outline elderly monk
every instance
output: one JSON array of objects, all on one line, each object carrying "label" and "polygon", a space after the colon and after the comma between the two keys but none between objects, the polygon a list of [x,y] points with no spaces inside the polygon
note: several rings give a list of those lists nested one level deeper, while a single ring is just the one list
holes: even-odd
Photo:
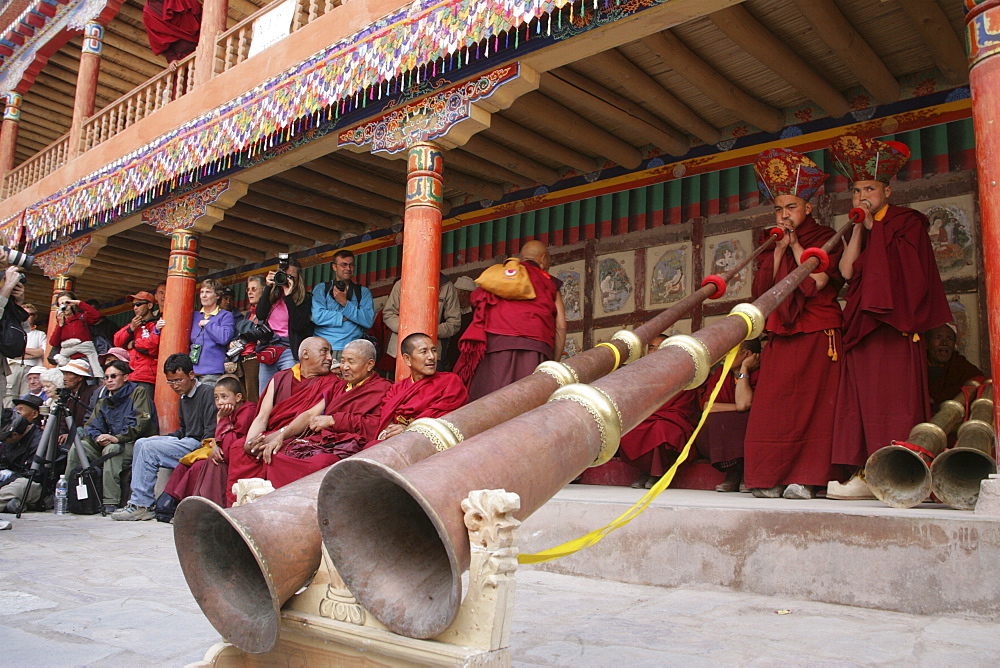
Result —
[{"label": "elderly monk", "polygon": [[226,495],[229,506],[236,501],[231,488],[239,479],[252,478],[266,478],[266,463],[263,458],[266,450],[269,456],[281,445],[284,433],[292,422],[303,413],[312,410],[321,411],[337,380],[336,376],[331,374],[332,353],[329,342],[320,337],[311,337],[302,341],[299,348],[299,364],[274,375],[258,405],[256,416],[250,426],[245,439],[236,439],[225,454],[229,464]]},{"label": "elderly monk", "polygon": [[412,421],[423,417],[432,418],[442,416],[464,405],[468,400],[468,393],[464,384],[456,373],[437,372],[438,351],[432,339],[424,333],[412,333],[403,340],[399,347],[404,362],[411,374],[395,383],[384,396],[380,409],[380,421],[376,432],[378,442],[403,432]]},{"label": "elderly monk", "polygon": [[[619,448],[619,453],[624,461],[643,472],[643,476],[632,484],[633,488],[651,488],[673,464],[693,432],[701,414],[698,390],[684,390],[674,396],[641,423],[622,437]],[[667,337],[661,335],[651,340],[646,348],[655,352]]]},{"label": "elderly monk", "polygon": [[[833,462],[859,470],[876,450],[907,438],[911,427],[930,418],[926,353],[920,334],[953,320],[928,235],[928,218],[918,211],[888,204],[892,191],[888,181],[909,160],[909,148],[897,142],[885,142],[847,135],[836,140],[830,149],[836,166],[852,182],[853,206],[865,211],[864,223],[854,227],[840,262],[841,273],[848,282],[843,331],[844,355],[834,423]],[[855,476],[847,485],[831,485],[828,498],[871,498],[865,481]]]},{"label": "elderly monk", "polygon": [[[836,297],[843,282],[838,269],[842,246],[829,252],[831,263],[826,272],[810,274],[772,313],[767,320],[768,344],[762,351],[759,384],[749,416],[744,443],[744,482],[755,496],[768,498],[813,499],[815,486],[822,487],[839,472],[831,463],[835,399],[839,382],[842,312]],[[761,254],[751,291],[756,299],[800,266],[805,248],[820,247],[835,234],[833,229],[816,223],[809,200],[827,177],[810,158],[788,149],[771,149],[760,154],[754,164],[761,194],[773,202],[776,225],[785,232],[771,253]]]},{"label": "elderly monk", "polygon": [[939,404],[958,395],[967,382],[974,379],[984,380],[984,373],[956,350],[957,338],[956,330],[952,324],[944,324],[930,330],[925,335],[927,350],[929,391],[932,412],[936,412]]},{"label": "elderly monk", "polygon": [[292,421],[282,435],[283,441],[275,440],[264,447],[262,457],[266,465],[264,477],[278,488],[328,466],[361,450],[378,428],[380,404],[392,384],[374,372],[376,351],[372,343],[364,339],[357,339],[347,344],[342,351],[340,366],[341,377],[336,379],[327,398]]},{"label": "elderly monk", "polygon": [[534,289],[535,298],[526,300],[503,299],[481,287],[473,292],[470,299],[474,311],[472,321],[460,340],[461,355],[454,369],[469,385],[470,398],[475,400],[531,374],[541,362],[560,358],[565,344],[566,324],[563,302],[559,290],[562,282],[547,273],[551,260],[547,247],[538,240],[525,242],[520,255]]}]

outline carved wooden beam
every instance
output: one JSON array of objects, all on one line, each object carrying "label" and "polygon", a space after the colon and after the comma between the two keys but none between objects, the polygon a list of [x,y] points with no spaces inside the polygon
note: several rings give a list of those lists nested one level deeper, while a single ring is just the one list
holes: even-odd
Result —
[{"label": "carved wooden beam", "polygon": [[260,249],[248,249],[244,247],[236,245],[218,238],[210,233],[202,237],[201,253],[207,249],[229,259],[234,264],[241,265],[250,262],[260,262],[267,258],[270,254]]},{"label": "carved wooden beam", "polygon": [[379,229],[391,226],[392,222],[390,217],[382,214],[335,200],[316,193],[283,183],[271,178],[251,185],[250,190],[283,200],[327,211],[332,214],[357,221],[371,228]]},{"label": "carved wooden beam", "polygon": [[846,115],[850,110],[849,104],[842,94],[816,71],[790,47],[756,19],[743,5],[734,5],[709,15],[712,22],[735,43],[766,67],[774,72],[827,112],[829,116],[836,118]]},{"label": "carved wooden beam", "polygon": [[832,0],[792,0],[799,11],[812,27],[823,42],[832,49],[859,81],[873,96],[879,105],[895,101],[899,98],[900,86],[896,79],[873,49],[854,28]]},{"label": "carved wooden beam", "polygon": [[965,49],[940,6],[935,0],[904,0],[898,4],[907,15],[923,41],[936,65],[950,84],[962,84],[969,81],[969,67]]},{"label": "carved wooden beam", "polygon": [[[375,193],[394,201],[405,202],[406,194],[405,178],[395,179],[386,178],[355,166],[350,166],[346,156],[339,155],[344,154],[356,155],[349,151],[339,151],[329,156],[322,157],[307,163],[302,166],[313,170],[344,183]],[[404,166],[406,161],[400,161]]]},{"label": "carved wooden beam", "polygon": [[536,182],[550,185],[559,180],[559,171],[543,165],[510,148],[479,135],[474,135],[461,147],[466,151],[511,171],[523,174]]},{"label": "carved wooden beam", "polygon": [[[492,182],[469,175],[451,168],[446,158],[443,186],[446,191],[454,189],[468,194],[477,199],[496,200],[501,198],[503,193],[502,187]],[[339,158],[347,164],[358,162],[367,165],[393,172],[405,180],[407,172],[406,160],[390,160],[368,153],[345,152]],[[493,123],[500,117],[495,113],[492,118]]]},{"label": "carved wooden beam", "polygon": [[550,132],[587,148],[591,151],[629,169],[637,168],[643,159],[638,149],[571,111],[555,101],[538,92],[532,92],[521,97],[518,101],[520,108],[531,110],[536,121]]},{"label": "carved wooden beam", "polygon": [[344,183],[308,169],[299,167],[284,171],[277,179],[312,190],[360,206],[393,215],[402,216],[405,202],[390,199]]},{"label": "carved wooden beam", "polygon": [[288,224],[298,222],[293,218],[240,203],[230,208],[226,213],[225,221],[236,218],[244,220],[238,225],[227,225],[230,229],[266,240],[272,240],[289,245],[302,245],[310,247],[316,243],[315,239],[295,233],[288,229]]},{"label": "carved wooden beam", "polygon": [[671,130],[664,131],[659,127],[652,126],[587,91],[580,89],[550,72],[541,76],[541,90],[546,93],[551,93],[568,101],[575,106],[589,108],[607,119],[642,135],[654,146],[666,153],[677,156],[686,154],[690,147],[690,141]]},{"label": "carved wooden beam", "polygon": [[[273,203],[284,204],[281,200],[272,199],[268,206],[259,206],[244,199],[240,203],[241,208],[236,211],[235,215],[258,222],[269,228],[274,228],[272,235],[290,234],[301,238],[303,243],[310,240],[314,243],[331,243],[341,238],[340,232],[326,227],[322,227],[305,221],[293,214],[288,212],[287,206],[280,208]],[[259,194],[252,197],[263,198]]]},{"label": "carved wooden beam", "polygon": [[41,119],[54,122],[65,120],[66,124],[65,128],[68,129],[69,123],[72,119],[73,108],[39,96],[32,96],[30,100],[26,100],[21,104],[22,114],[33,114],[36,120]]},{"label": "carved wooden beam", "polygon": [[[54,88],[71,97],[75,97],[77,75],[61,67],[48,66],[36,78],[36,84]],[[121,96],[123,92],[127,92],[128,88],[121,90],[105,85],[104,81],[99,79],[96,89],[97,97],[114,100]]]},{"label": "carved wooden beam", "polygon": [[106,69],[120,78],[122,72],[130,70],[143,76],[140,83],[160,73],[164,68],[136,57],[128,51],[111,46],[105,42],[102,50],[101,63],[101,70]]},{"label": "carved wooden beam", "polygon": [[210,233],[211,237],[228,243],[244,249],[250,249],[256,251],[263,251],[269,255],[279,252],[288,252],[289,244],[275,240],[271,238],[265,239],[256,237],[237,230],[242,223],[249,222],[228,214],[225,219],[227,227],[216,225]]},{"label": "carved wooden beam", "polygon": [[769,132],[778,132],[785,126],[784,113],[751,96],[726,78],[683,43],[672,31],[667,30],[642,38],[642,43],[677,74],[692,84],[721,107],[728,109],[737,117]]},{"label": "carved wooden beam", "polygon": [[134,42],[124,37],[115,34],[111,31],[106,30],[102,41],[106,47],[109,46],[122,53],[128,54],[132,57],[133,61],[141,61],[150,65],[160,71],[163,71],[163,59],[153,55],[151,51],[147,48],[138,48]]},{"label": "carved wooden beam", "polygon": [[465,152],[461,149],[451,149],[445,155],[445,164],[465,172],[470,173],[482,178],[491,179],[505,183],[512,183],[521,187],[536,185],[534,181],[524,175],[516,173],[494,164],[485,161],[470,153]]},{"label": "carved wooden beam", "polygon": [[[498,114],[494,114],[491,118],[491,124],[488,133],[495,133],[510,142],[536,153],[544,155],[559,163],[573,168],[584,173],[594,172],[600,167],[595,159],[578,152],[563,145],[542,134],[533,131]],[[541,78],[544,82],[545,75]]]},{"label": "carved wooden beam", "polygon": [[359,234],[364,232],[364,225],[355,221],[332,215],[320,210],[286,201],[259,193],[250,192],[241,201],[254,207],[288,215],[310,224],[309,228],[313,230],[312,234],[321,235],[315,238],[324,243],[329,243],[332,236],[339,240],[342,233],[351,234]]},{"label": "carved wooden beam", "polygon": [[715,144],[721,140],[721,135],[717,129],[702,118],[616,49],[611,49],[589,58],[584,63],[588,69],[593,68],[610,76],[632,91],[652,108],[657,110],[657,114],[672,124],[690,133],[707,144]]}]

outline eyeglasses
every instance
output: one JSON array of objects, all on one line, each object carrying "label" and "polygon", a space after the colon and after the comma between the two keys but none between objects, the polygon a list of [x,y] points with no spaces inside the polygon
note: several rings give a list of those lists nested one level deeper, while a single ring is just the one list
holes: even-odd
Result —
[{"label": "eyeglasses", "polygon": [[183,383],[187,381],[189,379],[185,378],[180,378],[182,379],[167,379],[166,382],[169,385],[178,385]]},{"label": "eyeglasses", "polygon": [[124,377],[124,374],[105,374],[105,378],[108,379],[115,379],[119,378]]},{"label": "eyeglasses", "polygon": [[134,302],[133,303],[133,308],[145,305],[147,305],[151,302],[145,301],[136,301]]}]

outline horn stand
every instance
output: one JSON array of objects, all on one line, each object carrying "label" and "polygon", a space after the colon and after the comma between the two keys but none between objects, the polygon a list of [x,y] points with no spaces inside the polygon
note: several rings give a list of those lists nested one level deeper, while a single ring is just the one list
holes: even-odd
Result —
[{"label": "horn stand", "polygon": [[906,443],[889,445],[879,449],[868,458],[864,471],[864,478],[876,497],[889,506],[899,508],[909,508],[922,503],[930,495],[932,482],[930,462],[946,448],[948,434],[963,421],[966,408],[966,396],[964,392],[950,400],[943,402],[930,421],[917,424],[911,429]]},{"label": "horn stand", "polygon": [[[578,383],[560,388],[548,403],[400,471],[380,462],[355,456],[332,466],[322,484],[318,505],[323,541],[342,578],[361,603],[392,631],[417,639],[436,636],[454,620],[461,598],[461,576],[470,564],[469,544],[464,540],[461,518],[452,510],[471,489],[502,488],[521,496],[520,521],[529,516],[586,467],[606,461],[616,452],[620,435],[636,426],[681,389],[702,383],[712,363],[749,336],[759,336],[767,315],[821,264],[814,254],[753,304],[735,307],[749,315],[753,326],[748,334],[747,321],[734,314],[587,386]],[[841,240],[844,228],[823,245],[827,253]]]},{"label": "horn stand", "polygon": [[970,419],[959,427],[956,445],[935,458],[931,468],[933,493],[944,503],[959,510],[973,510],[979,497],[981,481],[997,471],[997,463],[992,455],[995,437],[993,422],[994,409],[993,386],[989,385],[983,392],[983,396],[973,401],[970,411]]}]

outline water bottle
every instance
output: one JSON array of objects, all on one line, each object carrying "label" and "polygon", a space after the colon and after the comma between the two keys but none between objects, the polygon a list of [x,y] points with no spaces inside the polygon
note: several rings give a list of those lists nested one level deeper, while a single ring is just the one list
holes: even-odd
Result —
[{"label": "water bottle", "polygon": [[68,497],[68,484],[65,475],[61,475],[55,489],[55,500],[54,513],[57,515],[62,515],[66,514]]}]

